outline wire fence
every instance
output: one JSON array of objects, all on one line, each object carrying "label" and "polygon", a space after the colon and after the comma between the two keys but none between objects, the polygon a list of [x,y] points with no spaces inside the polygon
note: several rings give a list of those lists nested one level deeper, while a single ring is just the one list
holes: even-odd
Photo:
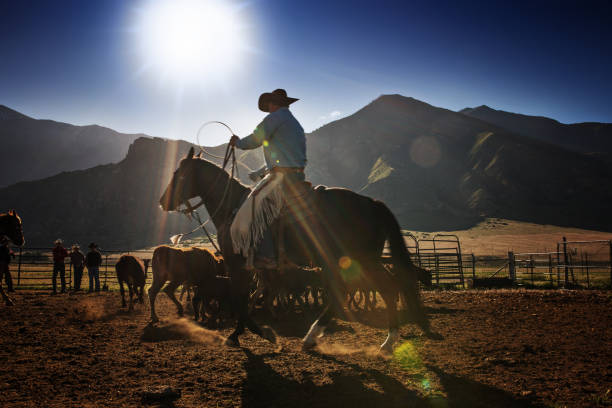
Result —
[{"label": "wire fence", "polygon": [[[500,256],[476,256],[472,254],[462,254],[458,239],[448,236],[440,236],[435,239],[409,242],[408,249],[412,256],[413,261],[430,272],[434,286],[445,288],[457,288],[499,286],[546,287],[555,288],[612,288],[612,241],[562,241],[557,245],[558,251],[546,252],[508,253],[508,257]],[[20,289],[52,289],[53,263],[52,248],[15,248],[16,257],[8,267],[12,278],[12,287]],[[115,268],[115,264],[122,254],[131,254],[143,260],[151,259],[154,250],[114,250],[102,251],[102,264],[99,269],[100,287],[110,290],[118,290]],[[65,271],[66,289],[71,291],[75,286],[74,268],[70,262],[70,258],[66,258]],[[85,267],[80,288],[88,289],[88,272]],[[150,266],[146,277],[147,285],[151,284],[152,274]]]},{"label": "wire fence", "polygon": [[[16,251],[16,259],[8,266],[11,274],[13,286],[22,289],[52,289],[53,263],[52,248],[20,248]],[[115,265],[121,255],[126,254],[134,255],[142,260],[151,259],[153,250],[139,250],[133,251],[110,250],[108,251],[100,251],[102,256],[102,263],[99,269],[100,286],[105,289],[112,290],[118,289],[115,269]],[[65,268],[66,289],[71,290],[76,286],[74,268],[68,256],[65,260],[64,268]],[[82,277],[81,288],[88,288],[88,270],[85,266]],[[147,276],[147,285],[151,282],[152,276],[149,269]],[[58,273],[57,280],[58,289],[60,285],[60,277]]]}]

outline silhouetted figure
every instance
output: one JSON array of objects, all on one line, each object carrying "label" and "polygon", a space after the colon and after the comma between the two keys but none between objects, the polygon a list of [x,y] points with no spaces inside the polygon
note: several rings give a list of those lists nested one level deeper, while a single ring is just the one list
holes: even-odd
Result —
[{"label": "silhouetted figure", "polygon": [[61,284],[61,293],[65,293],[66,289],[65,274],[65,258],[69,255],[67,250],[63,246],[63,242],[61,239],[57,239],[54,243],[55,245],[52,251],[53,255],[53,271],[52,280],[53,290],[53,294],[57,293],[56,286],[57,276],[59,272]]},{"label": "silhouetted figure", "polygon": [[70,253],[71,262],[73,266],[74,274],[74,290],[77,291],[81,289],[81,284],[84,266],[85,259],[85,255],[81,252],[78,244],[73,244],[72,249]]},{"label": "silhouetted figure", "polygon": [[93,242],[89,244],[89,251],[86,256],[85,261],[88,270],[89,282],[89,288],[88,293],[94,292],[94,280],[95,282],[95,291],[98,292],[100,291],[99,268],[102,262],[102,258],[101,254],[97,249],[97,245]]},{"label": "silhouetted figure", "polygon": [[10,273],[9,266],[11,258],[15,258],[15,254],[13,252],[8,246],[9,239],[5,236],[0,237],[0,282],[3,275],[7,286],[8,292],[14,292],[12,281],[12,278]]},{"label": "silhouetted figure", "polygon": [[[272,234],[268,228],[286,201],[289,206],[304,193],[304,169],[306,165],[306,140],[303,128],[290,111],[289,106],[299,99],[288,97],[285,89],[277,89],[272,92],[260,94],[258,106],[261,111],[269,113],[250,135],[242,138],[232,134],[229,144],[243,150],[255,149],[262,146],[268,174],[258,183],[253,192],[238,211],[230,230],[235,252],[240,252],[246,256],[253,248],[257,248],[255,264],[259,269],[277,269],[277,262]],[[255,179],[265,175],[265,169],[260,169],[250,176]],[[253,269],[253,253],[248,255],[247,269]]]}]

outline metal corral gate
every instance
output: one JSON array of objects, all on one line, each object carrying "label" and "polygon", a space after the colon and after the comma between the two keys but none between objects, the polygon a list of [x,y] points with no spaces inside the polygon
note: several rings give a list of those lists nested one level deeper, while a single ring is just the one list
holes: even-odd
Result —
[{"label": "metal corral gate", "polygon": [[448,234],[437,234],[431,239],[421,239],[417,241],[417,254],[420,266],[432,272],[432,281],[437,285],[460,285],[464,287],[465,283],[463,269],[462,254],[459,239],[456,235]]},{"label": "metal corral gate", "polygon": [[[461,248],[459,239],[456,235],[444,234],[437,234],[431,239],[417,239],[411,232],[404,232],[403,235],[407,250],[410,254],[413,263],[430,271],[432,275],[432,282],[436,285],[465,286]],[[386,246],[383,257],[383,261],[388,260],[390,255],[388,246]]]},{"label": "metal corral gate", "polygon": [[[52,248],[13,248],[16,257],[9,266],[9,270],[12,276],[12,283],[14,287],[29,289],[51,288],[53,264]],[[101,287],[114,288],[118,287],[115,270],[115,264],[122,254],[131,254],[141,259],[151,259],[152,251],[120,251],[111,250],[107,251],[100,251],[102,255],[102,264],[99,270]],[[65,276],[67,289],[72,289],[74,286],[74,278],[73,269],[69,257],[65,259]],[[83,273],[81,288],[88,289],[88,272],[86,267]],[[152,276],[150,266],[147,275],[147,283],[150,283]],[[57,280],[58,290],[60,286],[60,278],[58,275]]]}]

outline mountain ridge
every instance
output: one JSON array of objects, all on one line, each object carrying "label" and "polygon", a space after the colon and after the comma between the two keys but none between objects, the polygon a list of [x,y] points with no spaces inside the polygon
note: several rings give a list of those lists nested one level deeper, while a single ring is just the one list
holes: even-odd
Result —
[{"label": "mountain ridge", "polygon": [[[558,145],[512,132],[486,121],[396,94],[382,95],[353,114],[328,124],[307,135],[308,163],[306,174],[311,183],[349,188],[387,203],[404,229],[427,231],[465,229],[476,224],[486,217],[612,231],[612,217],[607,209],[612,193],[605,188],[612,180],[612,171],[605,163]],[[30,243],[48,244],[59,234],[69,240],[98,240],[106,246],[136,248],[164,243],[170,235],[190,230],[193,226],[175,214],[162,213],[157,204],[160,195],[181,158],[192,143],[141,136],[133,141],[122,161],[77,171],[67,171],[42,180],[17,183],[0,190],[0,208],[16,208],[24,217],[24,227]],[[257,168],[262,162],[261,151],[252,150],[236,155],[251,169]],[[223,155],[226,145],[205,148],[215,155]],[[242,182],[248,182],[246,167],[239,169]]]}]

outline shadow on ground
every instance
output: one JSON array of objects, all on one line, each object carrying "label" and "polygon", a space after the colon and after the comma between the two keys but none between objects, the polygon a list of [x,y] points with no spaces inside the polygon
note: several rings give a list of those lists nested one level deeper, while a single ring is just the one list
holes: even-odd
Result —
[{"label": "shadow on ground", "polygon": [[464,378],[447,373],[437,367],[429,366],[428,370],[438,377],[446,397],[439,393],[420,393],[408,388],[398,380],[378,370],[366,369],[356,364],[348,363],[329,355],[311,353],[314,364],[324,364],[328,360],[342,365],[344,369],[330,373],[328,379],[322,382],[316,383],[311,378],[317,376],[303,370],[301,379],[290,378],[278,372],[266,362],[266,358],[274,358],[273,354],[256,355],[245,349],[246,360],[244,366],[247,376],[242,385],[242,407],[280,407],[290,405],[294,407],[328,407],[332,406],[363,407],[422,407],[439,408],[462,407],[487,407],[518,408],[538,406],[525,399],[518,398],[505,391]]}]

